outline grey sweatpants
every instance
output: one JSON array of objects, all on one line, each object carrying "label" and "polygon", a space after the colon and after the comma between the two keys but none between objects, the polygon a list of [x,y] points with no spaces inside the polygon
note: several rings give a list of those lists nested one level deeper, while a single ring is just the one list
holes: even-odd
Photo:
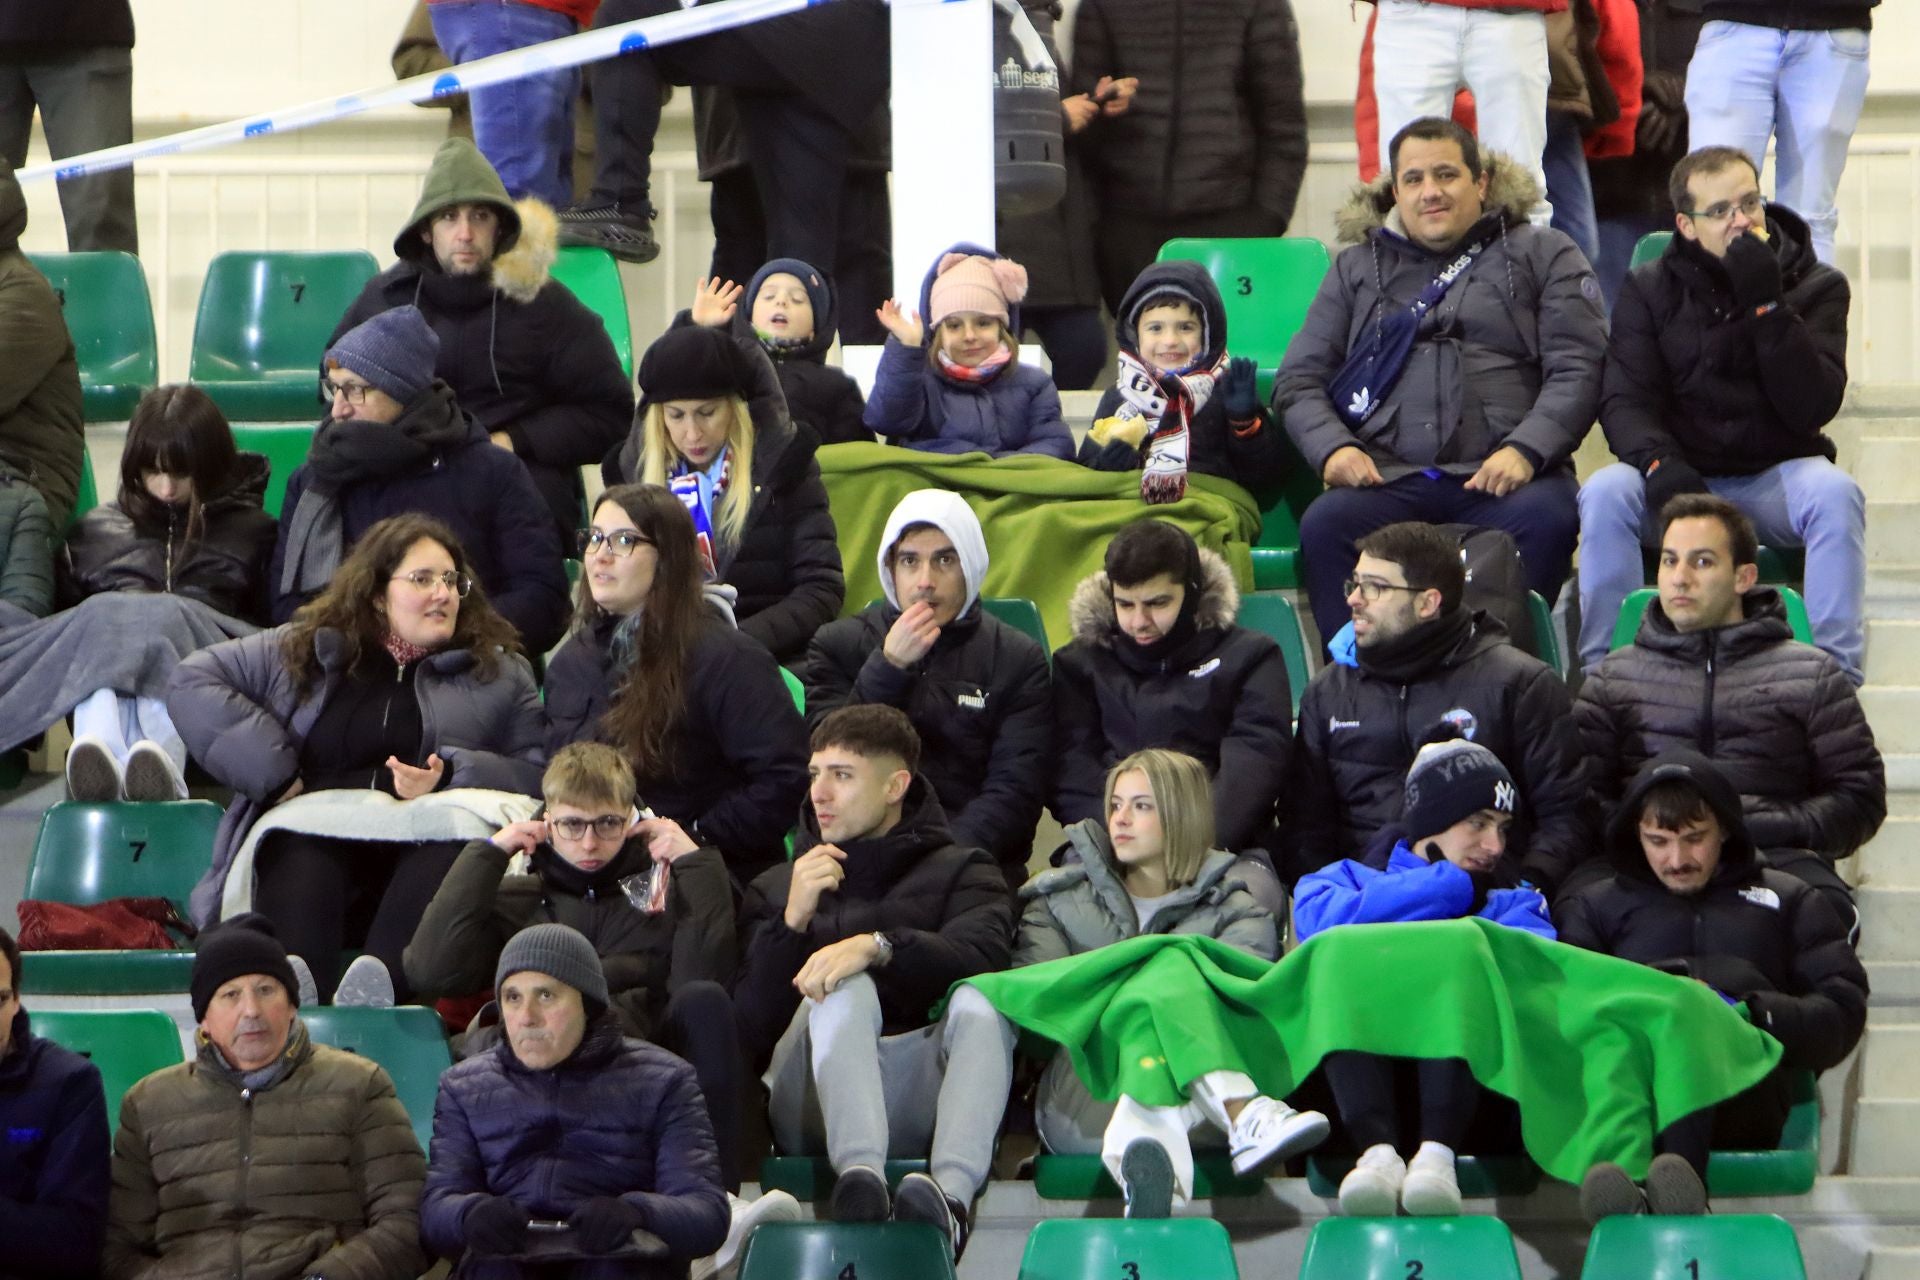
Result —
[{"label": "grey sweatpants", "polygon": [[941,1023],[885,1037],[877,989],[869,976],[860,973],[818,1003],[804,999],[775,1049],[764,1080],[770,1091],[770,1121],[776,1147],[787,1154],[817,1154],[824,1150],[836,1174],[857,1165],[879,1169],[887,1158],[918,1158],[930,1152],[930,1173],[948,1195],[970,1204],[987,1178],[995,1139],[1011,1086],[1014,1031],[973,986],[958,988]]}]

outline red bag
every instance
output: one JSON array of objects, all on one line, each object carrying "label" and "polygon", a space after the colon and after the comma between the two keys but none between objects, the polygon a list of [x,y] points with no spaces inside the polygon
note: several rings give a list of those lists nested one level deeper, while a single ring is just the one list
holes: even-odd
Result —
[{"label": "red bag", "polygon": [[18,942],[22,951],[172,949],[182,946],[167,930],[175,929],[188,939],[195,933],[168,899],[161,897],[123,897],[85,906],[44,900],[22,900],[17,907],[21,925]]}]

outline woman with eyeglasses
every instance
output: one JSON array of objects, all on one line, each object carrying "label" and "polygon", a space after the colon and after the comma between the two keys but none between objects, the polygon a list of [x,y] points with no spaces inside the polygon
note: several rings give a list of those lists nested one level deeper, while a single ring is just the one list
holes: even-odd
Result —
[{"label": "woman with eyeglasses", "polygon": [[785,856],[783,844],[806,788],[807,730],[779,668],[764,648],[730,625],[704,598],[702,565],[693,523],[678,497],[657,485],[622,485],[603,494],[580,541],[583,569],[572,632],[549,665],[545,687],[550,749],[581,740],[599,740],[620,749],[634,768],[642,804],[679,823],[699,845],[717,847],[741,884]]},{"label": "woman with eyeglasses", "polygon": [[689,507],[714,579],[735,588],[738,627],[785,664],[798,663],[815,631],[836,617],[845,597],[845,582],[834,523],[816,455],[820,443],[811,428],[793,423],[774,368],[755,338],[730,336],[727,326],[738,309],[740,285],[703,280],[692,307],[646,350],[636,374],[644,393],[632,435],[604,467],[608,487],[631,481],[668,487]]},{"label": "woman with eyeglasses", "polygon": [[[194,758],[235,793],[218,834],[212,867],[192,894],[192,914],[201,924],[251,905],[273,922],[289,953],[303,957],[320,992],[334,991],[343,946],[360,947],[398,976],[402,951],[471,828],[450,839],[413,839],[407,833],[431,828],[425,816],[404,819],[391,804],[355,804],[353,793],[381,792],[405,803],[458,787],[536,796],[546,755],[538,690],[512,629],[491,607],[461,543],[440,521],[413,513],[380,521],[362,535],[325,590],[287,625],[203,650],[180,665],[169,688],[167,708]],[[251,830],[278,805],[318,792],[344,803],[303,807],[309,817],[277,816],[256,840]],[[389,999],[408,995],[402,980],[381,993]],[[387,976],[355,962],[380,988]],[[252,870],[254,887],[238,882]]]},{"label": "woman with eyeglasses", "polygon": [[567,587],[563,554],[550,510],[523,463],[509,450],[495,446],[484,428],[461,408],[451,388],[434,373],[439,340],[417,307],[403,306],[375,315],[341,337],[326,353],[324,391],[331,401],[328,417],[317,430],[307,459],[289,478],[280,533],[270,572],[273,621],[282,623],[325,588],[345,553],[379,520],[405,512],[427,513],[443,521],[472,556],[472,576],[484,587],[497,613],[516,629],[527,654],[543,654],[565,631]]},{"label": "woman with eyeglasses", "polygon": [[262,506],[270,467],[260,454],[238,452],[226,417],[204,392],[190,385],[168,385],[146,392],[132,412],[120,465],[120,484],[115,500],[84,513],[66,537],[55,562],[57,614],[0,636],[0,750],[30,738],[70,712],[75,736],[65,764],[69,796],[78,802],[167,801],[186,798],[186,751],[161,702],[177,662],[204,646],[251,633],[265,622],[267,569],[277,524]]}]

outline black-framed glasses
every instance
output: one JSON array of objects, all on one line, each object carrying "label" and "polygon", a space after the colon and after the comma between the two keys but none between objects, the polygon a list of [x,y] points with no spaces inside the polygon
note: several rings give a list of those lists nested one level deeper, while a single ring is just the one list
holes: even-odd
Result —
[{"label": "black-framed glasses", "polygon": [[1723,222],[1731,218],[1736,210],[1752,220],[1759,220],[1766,206],[1766,200],[1756,191],[1736,201],[1719,201],[1704,210],[1681,210],[1688,216],[1697,220],[1712,222]]},{"label": "black-framed glasses", "polygon": [[408,574],[396,575],[389,580],[408,582],[417,592],[428,593],[436,586],[444,586],[459,598],[467,597],[473,585],[471,577],[454,571],[436,571],[421,568]]},{"label": "black-framed glasses", "polygon": [[652,540],[633,530],[619,530],[609,533],[594,529],[583,529],[576,532],[576,545],[582,558],[595,554],[604,547],[616,557],[623,558],[630,557],[638,546],[653,545]]},{"label": "black-framed glasses", "polygon": [[1383,592],[1392,591],[1417,592],[1424,589],[1388,583],[1375,579],[1361,579],[1349,576],[1343,583],[1343,597],[1350,597],[1357,591],[1366,603],[1378,602]]},{"label": "black-framed glasses", "polygon": [[583,839],[589,828],[602,840],[612,840],[623,836],[627,829],[628,819],[626,815],[606,814],[589,819],[576,816],[569,816],[549,819],[549,826],[560,835],[570,840]]},{"label": "black-framed glasses", "polygon": [[339,383],[330,378],[322,378],[321,389],[329,401],[344,398],[349,405],[360,406],[365,404],[369,392],[375,389],[371,385],[362,383]]}]

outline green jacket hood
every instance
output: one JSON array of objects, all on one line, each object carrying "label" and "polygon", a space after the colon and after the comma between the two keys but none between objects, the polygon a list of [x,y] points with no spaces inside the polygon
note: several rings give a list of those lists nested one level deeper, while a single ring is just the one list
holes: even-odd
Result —
[{"label": "green jacket hood", "polygon": [[500,233],[494,250],[496,259],[513,247],[521,233],[521,218],[496,171],[469,139],[451,136],[440,145],[428,172],[419,199],[407,223],[393,243],[397,257],[424,266],[433,261],[430,247],[419,235],[428,219],[439,210],[458,203],[482,203],[494,206],[500,215]]},{"label": "green jacket hood", "polygon": [[0,158],[0,250],[16,249],[27,224],[28,211],[23,191],[10,164]]}]

